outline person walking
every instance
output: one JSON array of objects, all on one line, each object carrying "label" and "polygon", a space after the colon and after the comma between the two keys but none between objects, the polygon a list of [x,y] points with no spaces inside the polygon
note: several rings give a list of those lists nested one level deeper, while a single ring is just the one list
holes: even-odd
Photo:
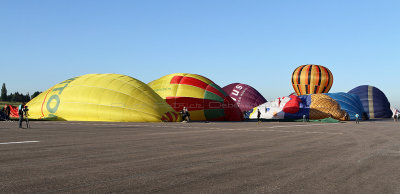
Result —
[{"label": "person walking", "polygon": [[261,114],[260,110],[258,108],[257,117],[258,125],[261,121],[260,118]]},{"label": "person walking", "polygon": [[397,122],[397,116],[398,118],[397,114],[394,114],[393,116],[394,122]]},{"label": "person walking", "polygon": [[359,123],[359,114],[357,112],[356,115],[355,113],[356,123]]}]

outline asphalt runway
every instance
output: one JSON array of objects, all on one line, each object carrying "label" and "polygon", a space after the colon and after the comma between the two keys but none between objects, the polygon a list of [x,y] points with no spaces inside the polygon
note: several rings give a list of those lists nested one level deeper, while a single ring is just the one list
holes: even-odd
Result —
[{"label": "asphalt runway", "polygon": [[31,122],[32,129],[19,129],[16,122],[0,122],[0,193],[400,193],[400,123],[395,123],[391,120],[380,121],[362,122],[358,124],[351,122],[333,124],[325,123],[266,122],[259,124],[251,122],[169,123],[114,123],[92,122]]}]

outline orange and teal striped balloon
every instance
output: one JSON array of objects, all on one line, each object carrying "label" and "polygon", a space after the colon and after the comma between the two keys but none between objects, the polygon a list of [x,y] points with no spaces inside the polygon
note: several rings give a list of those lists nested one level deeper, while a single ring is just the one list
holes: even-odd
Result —
[{"label": "orange and teal striped balloon", "polygon": [[306,64],[308,65],[302,65],[295,69],[292,75],[291,82],[292,80],[292,85],[297,95],[317,94],[322,93],[328,93],[333,83],[333,76],[330,70],[324,66],[318,65]]}]

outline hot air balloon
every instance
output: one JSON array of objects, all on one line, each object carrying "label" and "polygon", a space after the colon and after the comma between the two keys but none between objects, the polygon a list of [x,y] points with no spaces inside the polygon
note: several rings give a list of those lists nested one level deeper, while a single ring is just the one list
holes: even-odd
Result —
[{"label": "hot air balloon", "polygon": [[207,78],[199,75],[186,73],[177,73],[168,75],[162,77],[147,84],[165,100],[170,105],[177,111],[179,111],[186,107],[190,114],[190,119],[200,121],[209,120],[220,121],[224,120],[231,121],[240,121],[243,117],[239,108],[235,102],[216,84]]},{"label": "hot air balloon", "polygon": [[302,119],[304,115],[308,118],[313,120],[318,119],[322,119],[326,118],[331,117],[338,120],[345,120],[345,111],[341,109],[339,103],[330,97],[324,94],[313,94],[307,95],[297,96],[293,95],[286,97],[282,97],[278,98],[273,101],[268,102],[258,106],[247,112],[246,111],[245,118],[248,119],[257,119],[257,111],[260,110],[261,114],[261,118],[266,119]]},{"label": "hot air balloon", "polygon": [[245,84],[237,83],[233,83],[223,87],[223,89],[237,104],[242,112],[250,110],[255,107],[268,101],[257,91],[257,90],[250,86]]},{"label": "hot air balloon", "polygon": [[180,119],[179,114],[148,86],[142,82],[129,76],[117,74],[89,74],[69,79],[57,84],[28,102],[30,118],[37,119],[48,119],[74,121],[101,121],[124,122],[147,122],[176,121]]},{"label": "hot air balloon", "polygon": [[332,98],[340,104],[341,109],[346,111],[348,113],[349,119],[350,120],[355,120],[355,114],[364,115],[365,115],[363,106],[358,96],[354,94],[353,94],[341,92],[337,93],[326,93],[324,94]]},{"label": "hot air balloon", "polygon": [[306,65],[302,65],[295,69],[292,75],[291,82],[292,80],[292,85],[297,95],[317,94],[322,93],[328,93],[333,83],[333,75],[329,69],[320,65],[313,65],[310,64]]},{"label": "hot air balloon", "polygon": [[349,91],[348,93],[357,95],[360,99],[365,111],[371,119],[376,118],[389,118],[392,116],[392,112],[390,109],[390,104],[387,98],[383,92],[377,88],[372,86],[367,85],[363,85],[355,88]]}]

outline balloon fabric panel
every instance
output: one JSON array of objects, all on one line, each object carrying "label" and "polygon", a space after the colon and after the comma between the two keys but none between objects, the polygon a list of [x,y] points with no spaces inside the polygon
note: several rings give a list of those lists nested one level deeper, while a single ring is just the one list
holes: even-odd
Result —
[{"label": "balloon fabric panel", "polygon": [[245,84],[237,83],[233,83],[224,87],[223,89],[232,99],[232,100],[236,102],[242,112],[248,111],[268,101],[257,91],[257,90],[250,86]]},{"label": "balloon fabric panel", "polygon": [[229,97],[220,87],[210,80],[202,76],[193,74],[181,73],[178,73],[167,75],[151,82],[148,85],[170,104],[176,111],[180,111],[183,107],[187,107],[192,120],[226,120],[237,121],[242,120],[242,115],[235,102],[227,100]]},{"label": "balloon fabric panel", "polygon": [[377,88],[372,86],[364,85],[355,88],[349,91],[348,93],[357,95],[359,97],[365,111],[371,119],[378,118],[389,118],[393,115],[390,109],[390,104],[387,98],[383,92]]},{"label": "balloon fabric panel", "polygon": [[178,116],[174,110],[157,94],[152,89],[142,82],[128,76],[116,74],[89,74],[70,79],[60,83],[49,89],[30,101],[27,105],[29,106],[31,118],[38,119],[48,119],[82,121],[109,121],[152,122],[160,122],[164,118],[170,118],[165,114],[174,115],[173,120],[168,121],[178,121]]},{"label": "balloon fabric panel", "polygon": [[311,97],[310,113],[309,114],[310,119],[323,119],[332,116],[332,118],[339,120],[345,120],[345,111],[341,110],[340,105],[334,100],[330,97],[326,95],[322,94],[312,94]]},{"label": "balloon fabric panel", "polygon": [[365,113],[363,106],[358,96],[354,94],[353,94],[341,92],[338,93],[328,93],[324,94],[329,96],[339,103],[342,110],[344,110],[348,113],[349,119],[350,120],[355,120],[355,114],[359,114],[361,116]]}]

